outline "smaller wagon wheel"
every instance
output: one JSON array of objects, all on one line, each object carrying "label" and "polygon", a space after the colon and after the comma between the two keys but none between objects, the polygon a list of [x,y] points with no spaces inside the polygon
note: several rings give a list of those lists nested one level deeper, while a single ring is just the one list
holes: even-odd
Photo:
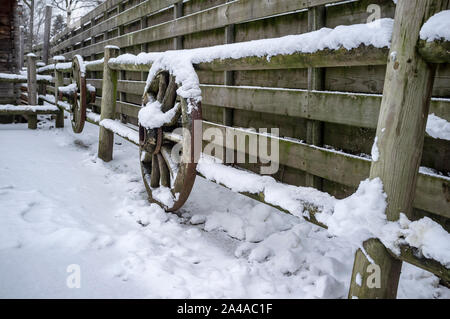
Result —
[{"label": "smaller wagon wheel", "polygon": [[88,101],[88,97],[86,83],[86,76],[84,66],[84,61],[80,55],[76,55],[73,59],[72,68],[72,83],[75,83],[77,87],[77,91],[74,96],[71,100],[72,104],[72,115],[71,119],[73,131],[76,133],[81,133],[84,127],[85,122],[86,118],[86,112]]},{"label": "smaller wagon wheel", "polygon": [[[192,189],[196,176],[196,163],[200,153],[201,147],[194,147],[196,135],[201,134],[201,104],[194,101],[189,101],[177,95],[177,84],[174,76],[165,71],[160,71],[154,78],[148,91],[144,93],[143,103],[154,102],[159,102],[163,113],[170,111],[175,114],[170,121],[157,128],[148,129],[139,124],[140,160],[143,179],[150,201],[156,203],[164,209],[169,212],[178,210],[186,201]],[[195,126],[195,120],[199,120]]]}]

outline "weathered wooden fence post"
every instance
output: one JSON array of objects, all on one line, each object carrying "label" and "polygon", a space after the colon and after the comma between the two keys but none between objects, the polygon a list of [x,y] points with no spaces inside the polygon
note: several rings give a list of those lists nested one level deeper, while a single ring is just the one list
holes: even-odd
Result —
[{"label": "weathered wooden fence post", "polygon": [[[392,221],[397,221],[401,212],[411,217],[413,199],[415,192],[417,176],[422,155],[426,124],[428,116],[435,71],[435,66],[428,65],[417,52],[417,45],[419,38],[419,33],[422,26],[430,16],[446,8],[449,0],[399,0],[397,6],[392,41],[384,86],[383,96],[377,130],[377,147],[379,151],[379,159],[372,162],[370,178],[380,178],[383,183],[388,205],[386,210],[387,220]],[[401,269],[401,261],[392,257],[386,249],[378,239],[371,239],[364,243],[364,249],[378,267],[373,267],[361,249],[356,252],[349,294],[349,298],[395,298],[397,294],[398,283]],[[373,279],[378,279],[369,283]]]},{"label": "weathered wooden fence post", "polygon": [[[36,64],[36,60],[37,58],[35,54],[29,53],[27,56],[27,77],[28,99],[28,105],[37,105],[37,87]],[[37,129],[37,117],[36,113],[31,115],[27,115],[28,121],[28,129]]]},{"label": "weathered wooden fence post", "polygon": [[[118,100],[121,102],[125,102],[126,100],[126,92],[120,91],[118,96]],[[122,70],[118,72],[118,79],[121,80],[126,80],[126,70]],[[122,25],[123,26],[119,26],[118,31],[119,36],[121,36],[125,34],[125,27]],[[125,124],[127,123],[127,118],[125,114],[120,113],[120,121]],[[125,5],[123,5],[119,4],[118,9],[119,13],[125,11]],[[119,54],[125,53],[120,50]]]},{"label": "weathered wooden fence post", "polygon": [[[57,102],[59,93],[58,90],[59,87],[64,85],[64,79],[63,72],[58,71],[56,67],[57,63],[60,62],[64,62],[64,60],[62,59],[58,59],[58,61],[54,61],[55,63],[55,70],[54,74],[55,78],[55,104],[58,106]],[[55,123],[56,128],[63,128],[64,126],[64,109],[62,108],[61,107],[59,112],[56,116],[56,125]]]},{"label": "weathered wooden fence post", "polygon": [[[227,126],[233,126],[234,109],[230,108],[223,108],[223,124]],[[234,25],[227,25],[225,28],[225,44],[230,44],[235,42],[235,29]],[[235,81],[234,80],[234,72],[232,71],[224,71],[224,85],[230,86],[234,85]],[[228,3],[232,0],[227,0]]]},{"label": "weathered wooden fence post", "polygon": [[[307,120],[307,136],[306,140],[308,144],[319,146],[322,146],[323,142],[323,122],[312,120]],[[325,26],[325,6],[319,6],[317,7],[308,8],[308,33],[319,29]],[[308,68],[308,91],[315,90],[324,90],[324,71],[320,68]],[[321,190],[322,188],[322,180],[320,177],[307,173],[305,175],[305,185],[311,187]]]},{"label": "weathered wooden fence post", "polygon": [[[109,68],[108,63],[109,59],[118,56],[119,48],[111,46],[106,46],[104,53],[103,80],[102,89],[101,112],[101,116],[100,121],[106,119],[114,119],[115,117],[116,104],[117,90],[118,72]],[[98,157],[107,162],[111,161],[112,157],[114,140],[114,133],[100,126],[99,138]]]},{"label": "weathered wooden fence post", "polygon": [[[148,19],[147,16],[145,16],[140,19],[140,28],[141,30],[147,28],[148,25],[147,20]],[[141,52],[147,52],[148,50],[148,43],[145,43],[141,44]],[[146,72],[141,72],[141,79],[142,81],[146,81]]]},{"label": "weathered wooden fence post", "polygon": [[[49,44],[52,14],[52,6],[48,5],[45,8],[45,18],[44,35],[44,39],[42,49],[42,61],[47,65],[49,60],[50,42]],[[42,82],[39,86],[39,94],[41,94],[45,95],[46,93],[46,84]]]},{"label": "weathered wooden fence post", "polygon": [[[183,1],[180,1],[174,4],[174,20],[179,18],[183,16]],[[183,48],[183,38],[182,36],[178,36],[173,38],[173,45],[175,50],[179,50]]]},{"label": "weathered wooden fence post", "polygon": [[48,64],[50,47],[50,34],[52,15],[52,6],[48,5],[47,5],[45,9],[45,20],[44,33],[44,37],[42,55],[42,61],[46,64]]}]

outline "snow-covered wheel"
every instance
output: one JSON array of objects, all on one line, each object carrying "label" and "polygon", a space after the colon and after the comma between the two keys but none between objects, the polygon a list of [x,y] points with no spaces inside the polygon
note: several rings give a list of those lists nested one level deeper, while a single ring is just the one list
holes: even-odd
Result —
[{"label": "snow-covered wheel", "polygon": [[[143,98],[144,105],[148,103],[156,103],[160,108],[161,114],[171,114],[167,121],[160,126],[149,129],[139,124],[140,160],[143,179],[150,201],[156,203],[168,212],[178,210],[186,201],[192,189],[196,176],[196,159],[198,159],[201,147],[194,147],[195,134],[194,129],[201,132],[201,107],[200,103],[189,101],[177,95],[177,86],[175,78],[166,71],[160,71],[154,78]],[[197,119],[197,124],[194,124]]]},{"label": "snow-covered wheel", "polygon": [[76,55],[73,59],[72,68],[72,83],[75,83],[77,87],[77,90],[73,99],[72,100],[72,116],[71,118],[72,128],[75,133],[81,133],[84,127],[85,121],[86,119],[87,99],[86,76],[84,70],[84,63],[82,58],[80,55]]},{"label": "snow-covered wheel", "polygon": [[59,94],[58,99],[61,100],[65,97],[69,101],[70,105],[72,129],[76,133],[81,133],[83,129],[86,118],[86,110],[89,103],[95,102],[96,93],[94,87],[87,84],[86,81],[86,75],[83,58],[79,55],[76,55],[73,60],[72,67],[71,84],[58,88]]}]

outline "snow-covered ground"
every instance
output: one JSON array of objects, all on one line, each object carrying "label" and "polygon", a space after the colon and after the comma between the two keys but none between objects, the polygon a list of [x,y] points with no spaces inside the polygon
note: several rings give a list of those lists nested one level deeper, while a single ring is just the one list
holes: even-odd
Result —
[{"label": "snow-covered ground", "polygon": [[[0,297],[82,298],[346,298],[352,267],[354,250],[342,239],[332,238],[322,229],[216,185],[199,177],[188,201],[178,215],[166,213],[157,206],[148,204],[140,173],[137,147],[116,136],[113,161],[106,164],[96,157],[98,142],[98,127],[87,123],[83,134],[73,135],[69,121],[63,130],[52,128],[53,122],[43,121],[36,131],[28,130],[26,124],[0,125]],[[438,285],[438,279],[429,273],[404,263],[399,290],[399,298],[450,298],[450,290]],[[81,288],[68,288],[66,282],[68,276],[67,267],[74,264],[81,267]]]}]

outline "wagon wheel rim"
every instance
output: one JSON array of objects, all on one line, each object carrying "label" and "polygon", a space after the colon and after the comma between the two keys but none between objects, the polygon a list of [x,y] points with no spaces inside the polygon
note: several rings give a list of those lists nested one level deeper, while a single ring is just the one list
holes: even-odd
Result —
[{"label": "wagon wheel rim", "polygon": [[81,133],[83,130],[86,118],[87,99],[86,75],[82,70],[83,60],[81,56],[77,55],[73,58],[72,77],[72,82],[76,84],[77,88],[77,91],[72,101],[72,116],[71,118],[72,128],[75,133]]},{"label": "wagon wheel rim", "polygon": [[[154,83],[150,86],[149,92],[144,93],[144,103],[150,99],[157,101],[171,100],[169,104],[165,104],[163,107],[169,105],[171,109],[179,103],[180,111],[169,125],[164,125],[158,128],[148,129],[139,124],[140,152],[140,162],[143,179],[150,201],[157,204],[167,211],[172,212],[178,210],[187,200],[195,182],[197,164],[195,159],[198,159],[199,152],[194,146],[195,137],[201,129],[201,125],[194,125],[195,121],[202,119],[201,110],[201,103],[188,100],[176,95],[173,85],[175,81],[174,77],[170,76],[169,85],[165,88],[160,86],[156,90]],[[167,78],[168,72],[162,70],[154,77],[153,82],[164,82],[163,78]],[[167,133],[180,138],[178,142],[168,138]],[[176,150],[182,150],[179,162]],[[194,107],[189,108],[189,104]]]}]

